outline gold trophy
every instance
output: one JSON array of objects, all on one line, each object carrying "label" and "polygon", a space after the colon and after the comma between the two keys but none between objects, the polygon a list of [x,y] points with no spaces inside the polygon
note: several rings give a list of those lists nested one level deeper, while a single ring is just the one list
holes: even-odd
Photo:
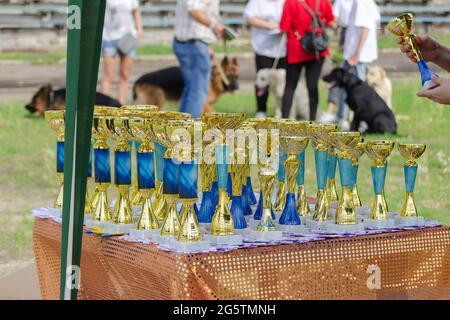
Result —
[{"label": "gold trophy", "polygon": [[138,194],[142,199],[142,204],[141,214],[135,230],[130,231],[131,236],[139,238],[152,238],[152,235],[159,233],[159,223],[153,211],[151,199],[154,192],[155,184],[154,150],[152,146],[153,133],[151,129],[153,120],[152,113],[145,112],[129,118],[129,125],[131,130],[132,136],[140,141],[140,145],[136,152],[136,177]]},{"label": "gold trophy", "polygon": [[63,197],[64,165],[64,141],[65,119],[65,110],[59,110],[57,111],[45,111],[45,119],[49,127],[53,130],[58,133],[57,144],[57,157],[56,161],[57,165],[57,176],[60,182],[60,185],[57,197],[54,202],[54,209],[62,210]]},{"label": "gold trophy", "polygon": [[335,223],[327,223],[327,230],[339,233],[345,233],[360,232],[364,231],[364,226],[357,219],[353,197],[353,188],[355,173],[353,166],[354,160],[361,155],[360,149],[364,147],[361,143],[361,132],[332,132],[330,135],[330,140],[337,152],[342,189],[342,195],[337,208],[336,211]]},{"label": "gold trophy", "polygon": [[406,161],[404,165],[404,172],[406,193],[404,202],[400,212],[400,217],[396,217],[395,223],[405,226],[416,225],[422,225],[424,222],[424,218],[419,216],[417,210],[414,199],[414,190],[418,166],[416,160],[420,158],[426,150],[426,145],[422,144],[410,144],[400,143],[398,145],[398,149],[401,155]]},{"label": "gold trophy", "polygon": [[337,160],[336,151],[335,149],[331,144],[328,153],[329,151],[329,159],[328,176],[326,189],[326,193],[328,197],[330,204],[336,203],[339,199],[336,187],[335,176],[336,172]]},{"label": "gold trophy", "polygon": [[323,124],[313,123],[308,128],[308,134],[311,140],[311,143],[314,149],[315,162],[317,186],[317,194],[313,217],[305,220],[306,225],[312,228],[320,228],[323,222],[330,220],[329,211],[331,207],[326,191],[327,177],[328,179],[329,158],[330,138],[330,134],[336,132],[338,126],[331,124]]},{"label": "gold trophy", "polygon": [[131,130],[129,124],[129,117],[123,116],[121,111],[117,111],[114,116],[105,116],[105,128],[113,138],[117,140],[117,143],[114,154],[114,172],[115,184],[118,191],[118,195],[113,212],[112,219],[112,224],[105,227],[106,232],[128,232],[129,229],[135,227],[129,195],[129,192],[131,184],[131,149],[128,142],[132,137]]},{"label": "gold trophy", "polygon": [[358,144],[357,144],[353,150],[352,168],[353,172],[352,174],[353,184],[353,201],[355,209],[356,210],[361,209],[365,209],[362,204],[357,186],[357,177],[359,166],[359,159],[364,153],[365,149],[365,145],[362,141]]},{"label": "gold trophy", "polygon": [[389,218],[387,204],[384,193],[384,188],[387,170],[387,159],[390,155],[394,147],[394,142],[389,140],[373,140],[366,143],[365,149],[366,155],[374,162],[371,169],[373,185],[375,194],[370,215],[370,219],[366,220],[365,223],[366,227],[371,229],[390,228],[395,225],[394,220]]},{"label": "gold trophy", "polygon": [[432,76],[437,74],[430,68],[428,66],[424,60],[416,41],[416,35],[412,33],[414,23],[414,19],[412,13],[406,13],[397,17],[387,25],[388,30],[392,33],[398,36],[403,38],[404,43],[410,46],[413,54],[418,66],[421,75],[422,83],[423,90],[430,89],[434,87],[432,81]]},{"label": "gold trophy", "polygon": [[165,120],[160,119],[153,122],[152,128],[156,141],[167,149],[164,155],[163,193],[166,203],[163,222],[160,233],[161,237],[159,238],[161,242],[165,242],[169,238],[174,238],[178,236],[181,227],[179,217],[177,211],[176,204],[179,197],[179,167],[178,160],[173,154],[173,147],[179,142],[176,130],[193,127],[195,121],[191,119]]},{"label": "gold trophy", "polygon": [[231,213],[228,207],[229,199],[228,194],[226,190],[228,174],[228,165],[230,161],[230,147],[227,143],[226,136],[226,130],[233,130],[240,126],[244,119],[244,113],[202,113],[202,121],[206,123],[209,128],[219,130],[220,138],[217,145],[215,145],[216,173],[218,179],[219,195],[218,203],[212,218],[211,227],[211,235],[208,237],[209,241],[216,243],[227,243],[229,244],[242,242],[242,235],[235,235],[234,221]]},{"label": "gold trophy", "polygon": [[[155,105],[127,105],[120,108],[122,115],[126,116],[130,116],[137,115],[135,116],[143,115],[147,115],[148,113],[152,113],[159,110],[159,107]],[[143,203],[144,197],[139,193],[137,171],[133,176],[133,189],[131,199],[131,205],[141,206]],[[136,148],[138,147],[133,144]]]}]

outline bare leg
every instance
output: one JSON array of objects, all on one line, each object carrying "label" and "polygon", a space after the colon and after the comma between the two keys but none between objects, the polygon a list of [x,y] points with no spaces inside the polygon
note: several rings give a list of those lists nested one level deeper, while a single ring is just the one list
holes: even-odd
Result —
[{"label": "bare leg", "polygon": [[123,105],[125,105],[127,96],[128,84],[129,79],[134,60],[132,57],[125,56],[121,58],[120,75],[119,79],[118,98],[119,102]]},{"label": "bare leg", "polygon": [[111,94],[111,88],[113,80],[115,75],[116,63],[116,57],[108,56],[103,56],[103,74],[101,88],[102,86],[102,93],[109,95]]}]

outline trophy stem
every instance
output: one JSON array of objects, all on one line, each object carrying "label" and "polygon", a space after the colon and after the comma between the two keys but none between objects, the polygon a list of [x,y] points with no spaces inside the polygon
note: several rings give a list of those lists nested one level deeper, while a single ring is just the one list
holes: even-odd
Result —
[{"label": "trophy stem", "polygon": [[261,174],[259,175],[262,191],[262,202],[263,204],[261,220],[257,227],[257,231],[276,231],[275,225],[272,218],[272,201],[271,196],[273,192],[276,175],[274,174]]},{"label": "trophy stem", "polygon": [[326,192],[329,200],[329,202],[334,202],[339,200],[335,179],[329,178],[327,182]]},{"label": "trophy stem", "polygon": [[94,189],[93,194],[92,192],[90,203],[91,201],[91,207],[93,212],[94,212],[97,206],[99,198],[99,192],[98,187],[96,182]]},{"label": "trophy stem", "polygon": [[183,242],[197,242],[202,240],[202,236],[200,231],[196,214],[194,209],[194,205],[198,199],[194,198],[192,199],[179,199],[182,203],[182,208],[180,216],[181,225],[177,240]]},{"label": "trophy stem", "polygon": [[388,212],[387,203],[384,194],[384,187],[387,167],[385,164],[381,166],[375,166],[371,168],[372,174],[373,185],[375,194],[374,199],[372,204],[371,215],[371,219],[378,220],[384,220],[388,219]]},{"label": "trophy stem", "polygon": [[[250,175],[247,176],[246,184],[247,194],[249,202],[249,205],[253,205],[257,204],[257,202],[256,198],[254,194],[254,192]],[[249,169],[249,175],[250,173],[250,167]]]},{"label": "trophy stem", "polygon": [[284,152],[280,150],[279,160],[278,173],[278,189],[276,194],[276,198],[275,202],[273,206],[273,210],[281,212],[284,208],[286,203],[286,195],[287,189],[286,191],[285,184],[286,174],[285,163],[287,160],[287,154]]},{"label": "trophy stem", "polygon": [[155,184],[156,188],[155,189],[155,200],[153,204],[153,210],[158,220],[160,221],[164,220],[165,216],[165,209],[166,203],[163,192],[163,182],[156,181]]},{"label": "trophy stem", "polygon": [[405,198],[400,214],[401,217],[417,217],[418,215],[414,199],[414,191],[416,178],[417,174],[418,166],[416,163],[411,164],[411,165],[407,163],[404,167],[404,173],[406,190],[406,194]]},{"label": "trophy stem", "polygon": [[297,183],[296,179],[298,174],[300,163],[297,159],[296,154],[290,154],[284,164],[285,170],[285,180],[287,184],[287,189],[286,187],[287,194],[285,195],[286,201],[282,214],[279,220],[280,224],[287,225],[297,225],[301,224],[300,216],[297,210],[295,198],[295,194],[297,187]]},{"label": "trophy stem", "polygon": [[58,193],[56,198],[54,202],[54,208],[61,209],[63,204],[63,200],[64,182],[64,173],[62,173],[58,172],[57,175],[58,178],[60,183],[58,184],[60,185]]},{"label": "trophy stem", "polygon": [[335,220],[336,224],[345,225],[349,225],[356,224],[356,213],[354,207],[353,199],[353,195],[352,188],[353,190],[352,179],[352,159],[344,158],[338,158],[340,176],[341,178],[342,192],[342,196],[339,202],[338,208],[336,210],[336,218]]},{"label": "trophy stem", "polygon": [[328,159],[329,163],[328,172],[328,177],[326,191],[328,198],[329,202],[333,202],[338,201],[338,194],[336,188],[335,179],[337,164],[337,157],[333,148],[329,151],[329,155]]},{"label": "trophy stem", "polygon": [[330,219],[330,217],[328,214],[327,203],[326,205],[327,199],[327,195],[325,190],[320,188],[317,192],[317,197],[315,205],[315,211],[313,216],[313,220],[318,221],[326,221]]},{"label": "trophy stem", "polygon": [[179,218],[176,207],[176,203],[178,196],[177,194],[163,194],[166,201],[166,215],[165,219],[161,228],[161,233],[160,231],[161,236],[177,237],[180,229],[180,223]]},{"label": "trophy stem", "polygon": [[244,216],[250,216],[253,214],[252,209],[249,202],[249,197],[247,193],[247,188],[245,184],[243,184],[242,187],[242,205],[244,213]]},{"label": "trophy stem", "polygon": [[86,190],[85,203],[85,207],[84,214],[92,214],[92,207],[91,205],[88,189],[86,185]]},{"label": "trophy stem", "polygon": [[325,191],[328,175],[328,170],[329,166],[328,159],[328,150],[324,148],[322,150],[321,145],[318,145],[314,152],[315,158],[316,169],[317,189],[317,196],[315,210],[317,214],[315,213],[313,217],[316,221],[324,221],[319,219],[324,219],[328,217],[327,213],[331,206],[327,195]]},{"label": "trophy stem", "polygon": [[106,222],[111,220],[111,216],[108,198],[107,194],[107,190],[109,185],[109,183],[103,183],[97,182],[96,185],[96,190],[98,190],[98,198],[95,209],[94,209],[93,213],[92,220],[97,221]]},{"label": "trophy stem", "polygon": [[357,180],[359,165],[358,160],[354,160],[356,159],[352,160],[352,182],[351,182],[353,186],[352,193],[353,191],[353,200],[354,206],[355,208],[363,206],[362,205],[357,186]]},{"label": "trophy stem", "polygon": [[141,215],[138,221],[136,229],[139,230],[152,230],[159,229],[159,223],[153,211],[151,201],[151,196],[154,191],[153,189],[141,189],[140,192],[143,198],[142,209]]},{"label": "trophy stem", "polygon": [[309,216],[311,215],[311,212],[307,199],[305,187],[304,185],[297,185],[297,200],[296,204],[297,208],[297,211],[300,217]]},{"label": "trophy stem", "polygon": [[119,195],[115,205],[114,212],[112,219],[113,224],[131,224],[134,222],[129,198],[129,185],[116,185],[119,192]]},{"label": "trophy stem", "polygon": [[233,165],[232,178],[232,202],[230,210],[233,218],[234,224],[235,229],[244,229],[247,227],[247,223],[244,214],[243,202],[242,185],[243,177],[245,169],[245,164],[238,164]]}]

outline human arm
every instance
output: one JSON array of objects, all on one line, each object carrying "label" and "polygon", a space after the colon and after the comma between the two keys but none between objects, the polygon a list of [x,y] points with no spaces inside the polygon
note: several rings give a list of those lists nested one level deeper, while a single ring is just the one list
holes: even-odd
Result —
[{"label": "human arm", "polygon": [[139,9],[136,9],[132,12],[137,32],[136,37],[139,39],[143,33],[143,30],[142,17]]},{"label": "human arm", "polygon": [[208,6],[212,0],[190,0],[187,4],[187,9],[191,17],[197,22],[209,28],[213,31],[217,38],[222,38],[224,34],[224,26],[220,22],[213,18],[208,15],[207,10]]},{"label": "human arm", "polygon": [[260,18],[252,17],[247,17],[247,20],[248,24],[254,27],[270,30],[275,30],[279,28],[279,26],[277,23],[265,20]]},{"label": "human arm", "polygon": [[353,54],[348,60],[348,63],[353,66],[357,65],[358,64],[360,60],[360,56],[368,37],[369,31],[369,29],[365,27],[361,27],[361,31],[359,40],[358,45],[356,50]]},{"label": "human arm", "polygon": [[[430,36],[426,35],[424,36],[416,36],[416,42],[422,54],[425,61],[433,62],[445,70],[450,72],[450,48],[441,44]],[[401,45],[401,50],[412,62],[417,62],[413,53],[410,45],[406,44],[405,43],[403,38],[399,38],[397,43]]]}]

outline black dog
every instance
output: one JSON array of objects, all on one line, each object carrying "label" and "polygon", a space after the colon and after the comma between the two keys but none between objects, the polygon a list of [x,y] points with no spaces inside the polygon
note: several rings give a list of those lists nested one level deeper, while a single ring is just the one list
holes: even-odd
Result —
[{"label": "black dog", "polygon": [[[24,107],[33,114],[44,115],[45,111],[50,110],[64,110],[66,105],[66,89],[64,88],[56,90],[53,90],[51,85],[45,85],[39,89],[37,93],[32,98],[31,102]],[[115,107],[120,107],[121,105],[119,101],[101,93],[97,92],[95,99],[95,105]]]},{"label": "black dog", "polygon": [[354,117],[351,126],[351,131],[358,131],[361,121],[365,121],[368,125],[368,130],[364,133],[375,134],[391,133],[396,134],[397,130],[397,123],[394,115],[385,102],[367,83],[361,80],[356,76],[341,68],[336,68],[328,75],[322,78],[324,81],[336,86],[341,87],[347,92],[347,98],[346,102],[354,113]]}]

